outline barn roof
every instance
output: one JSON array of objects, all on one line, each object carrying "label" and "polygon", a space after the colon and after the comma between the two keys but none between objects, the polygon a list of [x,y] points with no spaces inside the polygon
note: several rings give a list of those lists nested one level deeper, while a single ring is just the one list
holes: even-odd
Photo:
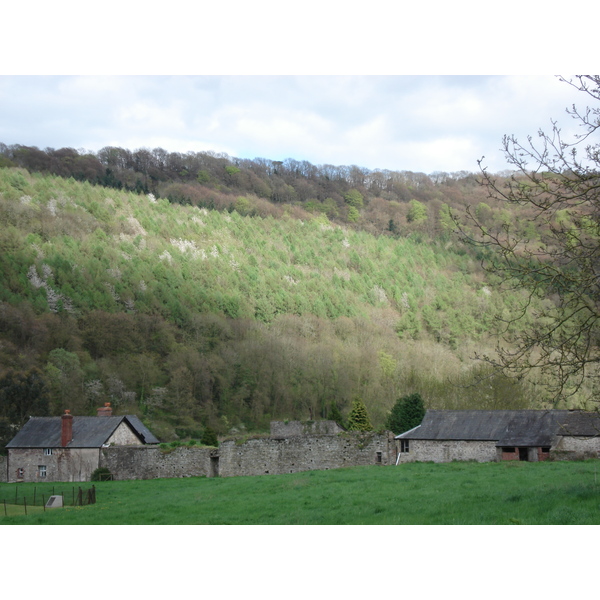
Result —
[{"label": "barn roof", "polygon": [[452,440],[495,441],[498,446],[551,446],[556,435],[574,435],[585,436],[600,435],[600,415],[575,411],[549,410],[516,410],[512,411],[496,410],[460,410],[456,411],[428,410],[420,426],[400,435],[395,439],[436,440]]},{"label": "barn roof", "polygon": [[[102,416],[98,417],[74,416],[72,423],[72,441],[65,447],[74,448],[98,448],[105,444],[110,437],[121,423],[125,422],[143,442],[151,444],[159,442],[137,417],[132,415],[125,416]],[[61,417],[32,417],[6,446],[8,448],[54,448],[61,447]]]}]

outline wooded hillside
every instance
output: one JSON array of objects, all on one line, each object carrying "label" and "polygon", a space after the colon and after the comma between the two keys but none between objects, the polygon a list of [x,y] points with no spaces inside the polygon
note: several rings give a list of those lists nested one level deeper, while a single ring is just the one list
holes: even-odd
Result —
[{"label": "wooded hillside", "polygon": [[[0,256],[0,388],[17,404],[6,404],[0,422],[4,431],[34,408],[37,414],[59,414],[67,407],[77,414],[94,414],[96,407],[109,400],[118,413],[137,413],[160,438],[199,437],[208,424],[219,433],[264,430],[271,419],[328,417],[334,404],[346,416],[355,397],[363,398],[373,424],[380,428],[397,397],[419,391],[430,408],[516,408],[536,406],[542,399],[533,396],[525,383],[513,383],[489,372],[471,359],[472,353],[492,350],[494,342],[489,335],[497,315],[510,316],[522,291],[500,295],[479,266],[479,256],[453,236],[450,214],[472,206],[491,229],[516,216],[488,203],[473,174],[407,174],[264,160],[242,161],[214,155],[104,149],[97,156],[64,149],[58,151],[0,146]],[[516,222],[536,233],[523,213]]]}]

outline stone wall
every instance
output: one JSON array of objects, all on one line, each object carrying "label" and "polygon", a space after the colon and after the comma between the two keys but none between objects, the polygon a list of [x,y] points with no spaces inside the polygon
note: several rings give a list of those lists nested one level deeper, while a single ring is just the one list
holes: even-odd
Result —
[{"label": "stone wall", "polygon": [[[461,461],[471,460],[479,462],[489,462],[499,460],[498,452],[495,441],[458,441],[450,440],[444,441],[422,440],[409,440],[409,452],[404,452],[400,453],[399,463],[422,461],[421,462],[431,461],[436,462],[450,462],[454,460]],[[398,452],[400,448],[398,445]]]},{"label": "stone wall", "polygon": [[269,438],[250,440],[239,446],[234,440],[221,443],[219,450],[220,459],[219,470],[221,476],[280,474],[311,470],[322,470],[353,466],[380,464],[390,465],[395,460],[393,435],[389,433],[355,433],[348,432],[335,435],[316,435],[285,438]]},{"label": "stone wall", "polygon": [[336,422],[331,420],[321,420],[319,421],[272,421],[270,424],[270,436],[276,438],[286,438],[310,435],[336,435],[345,431]]},{"label": "stone wall", "polygon": [[302,471],[376,464],[393,464],[395,460],[393,435],[389,433],[344,433],[339,435],[299,436],[284,439],[272,438],[252,439],[240,444],[233,440],[222,442],[219,449],[180,446],[165,453],[160,447],[110,447],[101,449],[100,466],[107,467],[116,479],[143,479],[204,476],[211,477],[219,475],[223,477],[290,473]]},{"label": "stone wall", "polygon": [[600,437],[587,437],[565,436],[560,436],[556,444],[552,449],[550,455],[554,459],[571,459],[596,458],[600,458]]},{"label": "stone wall", "polygon": [[133,479],[173,478],[182,477],[211,476],[217,475],[215,459],[211,460],[211,455],[217,453],[216,449],[182,446],[172,449],[166,452],[155,446],[138,446],[124,447],[115,446],[101,449],[100,465],[109,469],[115,479],[122,480]]},{"label": "stone wall", "polygon": [[3,455],[0,455],[0,483],[4,483],[7,482],[7,456]]},{"label": "stone wall", "polygon": [[143,445],[139,438],[131,429],[125,422],[121,422],[121,423],[113,433],[109,439],[107,440],[107,444],[123,445]]},{"label": "stone wall", "polygon": [[[99,465],[99,450],[95,448],[52,448],[52,455],[45,455],[42,448],[10,449],[8,469],[8,482],[22,481],[27,482],[78,482],[89,481],[92,473]],[[40,467],[45,467],[45,477],[42,477]],[[21,478],[18,473],[18,469],[23,469]]]}]

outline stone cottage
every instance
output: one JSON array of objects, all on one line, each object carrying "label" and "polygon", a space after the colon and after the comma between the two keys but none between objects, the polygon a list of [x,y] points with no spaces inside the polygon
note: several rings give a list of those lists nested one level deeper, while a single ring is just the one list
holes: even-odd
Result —
[{"label": "stone cottage", "polygon": [[460,410],[456,411],[428,410],[421,425],[395,437],[397,457],[396,463],[422,461],[445,462],[456,460],[472,460],[480,462],[508,460],[535,461],[547,460],[552,454],[554,458],[600,457],[600,414],[577,411],[553,410]]},{"label": "stone cottage", "polygon": [[145,427],[138,417],[131,415],[113,417],[110,403],[106,403],[104,407],[99,408],[97,417],[73,416],[68,410],[60,417],[32,417],[6,446],[8,452],[6,470],[8,482],[59,481],[89,481],[93,471],[100,466],[101,449],[113,446],[139,446],[158,444],[159,440]]}]

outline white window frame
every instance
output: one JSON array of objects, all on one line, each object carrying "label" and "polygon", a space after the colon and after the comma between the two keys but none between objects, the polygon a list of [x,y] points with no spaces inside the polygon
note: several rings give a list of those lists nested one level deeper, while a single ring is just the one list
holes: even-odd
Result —
[{"label": "white window frame", "polygon": [[51,456],[52,454],[52,448],[45,448],[43,452],[44,456]]},{"label": "white window frame", "polygon": [[47,466],[45,465],[38,465],[38,477],[41,478],[47,478]]}]

